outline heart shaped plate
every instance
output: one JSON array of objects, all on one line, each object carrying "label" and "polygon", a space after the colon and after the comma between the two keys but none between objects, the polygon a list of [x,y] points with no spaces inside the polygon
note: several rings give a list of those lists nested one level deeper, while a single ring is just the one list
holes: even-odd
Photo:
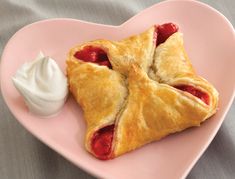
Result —
[{"label": "heart shaped plate", "polygon": [[[9,41],[4,50],[1,61],[1,87],[2,93],[7,105],[18,121],[36,137],[76,165],[95,176],[105,178],[184,178],[211,142],[221,125],[234,97],[235,81],[233,77],[235,76],[235,62],[234,58],[235,40],[235,35],[233,27],[226,18],[217,11],[202,3],[194,1],[182,0],[176,1],[166,1],[155,5],[143,11],[120,26],[113,26],[90,23],[72,19],[54,19],[46,20],[34,23],[27,26],[18,31]],[[219,109],[216,115],[207,121],[199,128],[192,128],[180,133],[169,136],[159,141],[147,145],[141,148],[110,161],[101,161],[96,159],[87,152],[84,147],[84,134],[86,128],[81,108],[77,105],[74,99],[70,96],[62,110],[57,116],[50,118],[40,118],[28,112],[22,98],[14,87],[11,78],[22,64],[28,60],[35,58],[40,50],[45,54],[55,59],[61,68],[65,71],[65,61],[69,49],[77,44],[87,41],[101,38],[113,40],[118,40],[143,31],[154,24],[161,24],[167,22],[172,22],[178,24],[182,33],[184,34],[184,39],[186,50],[197,72],[213,84],[218,90],[220,94]]]}]

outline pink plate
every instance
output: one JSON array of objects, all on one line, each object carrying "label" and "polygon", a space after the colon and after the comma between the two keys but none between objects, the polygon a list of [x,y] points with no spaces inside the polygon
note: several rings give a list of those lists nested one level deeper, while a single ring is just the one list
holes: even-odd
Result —
[{"label": "pink plate", "polygon": [[[54,19],[37,22],[27,26],[18,31],[10,40],[5,48],[2,56],[1,73],[1,85],[2,93],[7,104],[11,111],[21,124],[40,140],[78,166],[96,176],[103,178],[171,178],[184,178],[212,140],[221,125],[234,97],[235,82],[234,78],[235,74],[235,62],[234,58],[235,54],[235,34],[232,26],[225,17],[217,11],[206,5],[195,1],[182,0],[180,1],[166,1],[155,5],[145,10],[132,18],[120,26],[111,26],[89,23],[71,19]],[[172,135],[160,141],[152,143],[141,148],[110,161],[101,161],[96,159],[85,151],[84,146],[84,139],[85,125],[82,112],[80,108],[75,102],[71,96],[62,110],[56,117],[44,119],[30,114],[25,106],[22,98],[12,84],[11,78],[18,68],[26,61],[35,58],[40,50],[46,54],[56,59],[61,68],[65,71],[65,60],[70,47],[83,42],[99,38],[103,38],[113,40],[117,40],[143,31],[154,24],[160,24],[166,22],[173,22],[179,25],[181,33],[183,32],[186,49],[197,72],[214,84],[220,94],[219,110],[216,115],[206,122],[199,128],[193,128],[177,134]]]}]

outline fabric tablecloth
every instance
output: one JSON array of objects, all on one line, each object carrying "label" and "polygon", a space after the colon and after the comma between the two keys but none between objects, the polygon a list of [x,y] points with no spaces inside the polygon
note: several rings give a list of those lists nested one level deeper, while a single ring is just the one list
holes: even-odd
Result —
[{"label": "fabric tablecloth", "polygon": [[[6,43],[13,34],[22,27],[28,24],[42,19],[63,17],[72,18],[93,22],[105,24],[117,25],[121,24],[142,10],[160,1],[158,0],[69,0],[0,0],[0,55]],[[70,163],[58,154],[36,139],[17,122],[0,96],[0,179],[64,179],[87,178],[94,178],[94,177]],[[224,179],[235,178],[235,103],[233,103],[220,130],[206,151],[191,171],[187,177],[189,179]],[[230,20],[233,25],[235,24],[235,0],[202,0],[221,12]]]}]

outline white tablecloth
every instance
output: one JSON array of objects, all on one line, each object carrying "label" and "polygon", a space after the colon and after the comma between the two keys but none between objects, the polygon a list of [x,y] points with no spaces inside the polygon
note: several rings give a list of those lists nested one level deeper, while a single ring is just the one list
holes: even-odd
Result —
[{"label": "white tablecloth", "polygon": [[[65,17],[72,18],[105,24],[119,25],[145,8],[159,2],[159,0],[82,0],[0,0],[0,55],[6,43],[13,34],[22,27],[28,24],[42,19],[60,17]],[[0,95],[0,179],[64,179],[87,178],[94,178],[69,162],[36,139],[21,126],[13,117]],[[187,178],[192,179],[209,179],[235,178],[235,102],[231,108],[221,128],[213,141],[207,150],[191,171]],[[235,0],[202,0],[221,12],[231,21],[234,26],[235,22]]]}]

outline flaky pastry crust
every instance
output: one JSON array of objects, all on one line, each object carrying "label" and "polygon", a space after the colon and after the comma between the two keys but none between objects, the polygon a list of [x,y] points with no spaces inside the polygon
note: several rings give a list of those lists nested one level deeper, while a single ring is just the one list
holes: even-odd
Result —
[{"label": "flaky pastry crust", "polygon": [[[94,155],[91,145],[92,137],[96,131],[106,126],[113,124],[115,125],[114,133],[112,143],[112,152],[109,158],[113,158],[137,148],[147,143],[158,140],[172,133],[178,132],[193,126],[198,126],[216,112],[218,101],[218,93],[214,87],[207,81],[196,74],[186,53],[184,47],[182,34],[177,32],[172,35],[163,43],[156,47],[154,41],[154,34],[155,26],[142,33],[120,41],[97,40],[78,45],[70,50],[67,61],[67,73],[70,90],[73,95],[84,111],[84,115],[87,125],[85,144],[87,150]],[[107,67],[83,61],[74,57],[75,53],[90,45],[101,48],[106,52],[113,69]],[[205,104],[202,100],[187,92],[174,88],[178,85],[190,85],[208,94],[209,98],[209,104]]]}]

